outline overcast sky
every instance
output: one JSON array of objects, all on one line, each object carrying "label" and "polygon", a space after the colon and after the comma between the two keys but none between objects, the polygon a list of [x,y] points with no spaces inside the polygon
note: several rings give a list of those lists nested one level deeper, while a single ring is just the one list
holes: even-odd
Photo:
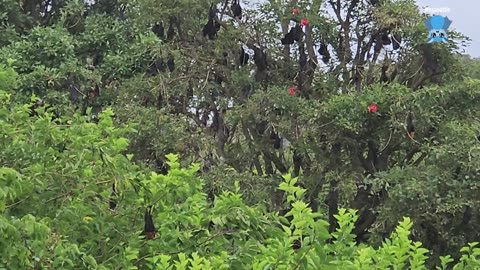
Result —
[{"label": "overcast sky", "polygon": [[449,12],[438,14],[437,15],[447,16],[452,22],[450,29],[454,29],[469,37],[472,40],[470,44],[466,49],[466,53],[467,53],[474,57],[480,57],[480,26],[475,20],[480,7],[480,0],[416,0],[418,6],[423,7],[427,6],[430,8],[448,8]]},{"label": "overcast sky", "polygon": [[[437,15],[447,16],[452,22],[450,28],[462,33],[472,39],[469,46],[465,49],[465,53],[469,54],[474,57],[480,57],[480,25],[475,21],[477,13],[480,9],[480,0],[416,0],[418,7],[428,7],[432,9],[437,9],[448,8],[448,12],[436,14]],[[254,4],[257,4],[261,2],[265,2],[265,0],[244,0],[243,2]]]}]

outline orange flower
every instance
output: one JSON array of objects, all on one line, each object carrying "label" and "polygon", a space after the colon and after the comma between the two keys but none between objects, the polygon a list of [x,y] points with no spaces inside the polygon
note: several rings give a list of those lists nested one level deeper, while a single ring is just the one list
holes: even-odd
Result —
[{"label": "orange flower", "polygon": [[300,10],[298,8],[294,8],[292,11],[292,15],[293,13],[295,15],[300,13]]}]

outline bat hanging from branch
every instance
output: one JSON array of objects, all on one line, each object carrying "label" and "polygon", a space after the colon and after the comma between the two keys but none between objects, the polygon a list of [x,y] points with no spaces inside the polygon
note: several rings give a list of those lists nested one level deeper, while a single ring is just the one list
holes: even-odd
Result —
[{"label": "bat hanging from branch", "polygon": [[413,112],[409,111],[409,112],[406,119],[406,126],[407,138],[418,144],[420,144],[419,142],[414,139],[415,131],[414,120],[414,116]]}]

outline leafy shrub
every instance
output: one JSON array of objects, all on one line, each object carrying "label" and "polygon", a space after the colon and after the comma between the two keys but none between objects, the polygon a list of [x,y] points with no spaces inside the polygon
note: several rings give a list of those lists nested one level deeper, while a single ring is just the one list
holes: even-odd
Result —
[{"label": "leafy shrub", "polygon": [[[129,141],[124,137],[135,130],[127,126],[114,127],[112,119],[113,113],[109,108],[100,114],[98,124],[89,123],[87,117],[77,115],[62,118],[60,124],[54,123],[48,110],[38,110],[39,117],[28,117],[28,106],[12,103],[10,94],[2,91],[0,95],[0,164],[0,232],[2,236],[0,243],[0,267],[16,269],[246,269],[403,269],[426,269],[427,250],[421,247],[421,243],[408,239],[413,222],[405,217],[391,236],[378,248],[356,244],[352,232],[357,216],[355,211],[341,209],[336,217],[339,226],[334,233],[328,234],[328,224],[318,213],[314,213],[302,199],[306,191],[296,185],[297,179],[287,175],[279,187],[286,195],[291,209],[285,217],[291,217],[289,222],[275,213],[268,213],[262,205],[252,206],[245,205],[236,182],[234,191],[225,191],[210,204],[203,190],[204,181],[195,176],[200,167],[197,163],[182,169],[177,155],[167,155],[169,170],[168,175],[160,175],[143,169],[132,162],[132,156],[124,153]],[[460,250],[464,254],[453,269],[480,269],[480,250],[476,242]],[[142,214],[149,205],[153,206],[154,223],[157,229],[156,239],[149,241],[142,237]],[[117,207],[113,212],[107,208],[113,182],[117,187]],[[453,259],[447,256],[440,258],[441,266],[437,269],[446,269]],[[295,253],[292,243],[301,241],[301,248]]]}]

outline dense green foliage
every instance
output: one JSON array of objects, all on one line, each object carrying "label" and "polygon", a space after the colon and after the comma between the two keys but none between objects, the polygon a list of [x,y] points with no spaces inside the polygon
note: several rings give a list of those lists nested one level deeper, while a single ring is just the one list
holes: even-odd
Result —
[{"label": "dense green foliage", "polygon": [[[480,76],[479,61],[457,53],[467,38],[451,31],[448,44],[426,44],[426,29],[414,0],[296,1],[270,1],[253,8],[244,7],[243,19],[235,21],[225,1],[218,1],[220,30],[215,41],[202,36],[210,2],[204,0],[158,1],[148,0],[102,1],[54,0],[14,1],[0,1],[0,127],[2,139],[0,143],[0,229],[4,239],[0,243],[0,268],[13,269],[250,269],[448,269],[478,269],[480,233],[480,143],[475,139],[480,128]],[[293,7],[299,8],[298,18],[309,18],[303,39],[291,45],[279,43],[288,30]],[[155,240],[143,239],[144,211],[151,205],[157,231]],[[398,51],[388,45],[377,47],[381,33],[399,34],[403,40]],[[158,37],[150,30],[153,24],[162,21],[166,36],[171,23],[174,38]],[[159,59],[174,59],[176,69],[156,72],[153,68]],[[406,121],[410,111],[414,115],[415,137],[407,137]],[[252,52],[266,52],[267,70],[261,70]],[[326,45],[332,60],[323,62],[316,52],[321,43]],[[251,55],[249,65],[238,64],[240,45]],[[117,186],[115,211],[108,209],[113,185]],[[300,239],[303,247],[296,252],[290,247]],[[379,112],[372,113],[366,108],[375,102]],[[31,116],[31,105],[37,102],[37,116]],[[39,97],[49,106],[40,106],[35,97]],[[289,95],[290,87],[295,87],[296,95]]]},{"label": "dense green foliage", "polygon": [[[285,191],[292,208],[286,215],[292,217],[291,223],[268,212],[262,206],[251,207],[244,204],[236,182],[236,192],[222,192],[211,206],[203,190],[204,181],[197,177],[198,164],[182,169],[176,155],[168,155],[170,169],[167,175],[159,175],[133,164],[130,155],[122,154],[130,142],[123,136],[136,130],[126,126],[114,128],[111,110],[102,111],[98,124],[89,123],[87,118],[79,115],[63,118],[60,124],[51,123],[51,114],[43,111],[38,118],[30,118],[26,107],[10,102],[10,95],[3,91],[0,93],[1,137],[0,157],[3,165],[0,169],[1,190],[0,209],[2,213],[0,227],[3,236],[0,266],[17,269],[213,269],[266,269],[382,269],[393,268],[425,269],[426,251],[420,244],[409,239],[412,223],[408,217],[403,220],[389,239],[377,249],[364,245],[356,246],[353,233],[356,211],[339,210],[337,217],[338,227],[332,235],[328,231],[328,222],[318,219],[320,214],[314,213],[302,199],[307,191],[296,186],[297,178],[286,177],[279,189]],[[158,236],[153,242],[142,238],[142,210],[153,203]],[[480,265],[480,248],[475,248],[475,243],[462,250],[464,254],[454,269],[477,269]],[[109,188],[112,182],[117,183],[118,208],[114,211],[108,209]],[[299,238],[303,246],[296,254],[290,245]],[[443,270],[452,259],[448,256],[441,258]]]}]

